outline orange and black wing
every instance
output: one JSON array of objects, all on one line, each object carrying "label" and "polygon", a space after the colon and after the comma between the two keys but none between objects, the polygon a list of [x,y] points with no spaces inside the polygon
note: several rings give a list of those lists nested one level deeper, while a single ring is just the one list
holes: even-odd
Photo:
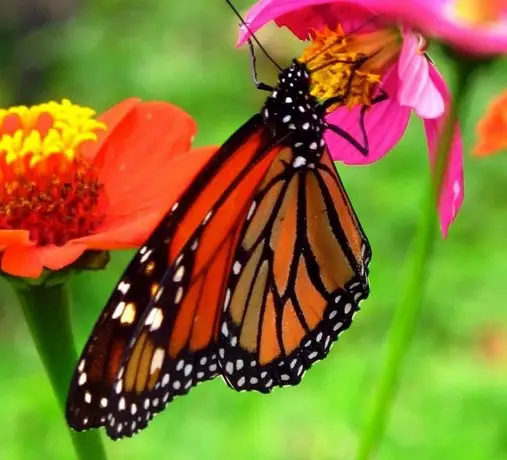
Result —
[{"label": "orange and black wing", "polygon": [[106,425],[108,435],[114,439],[131,435],[145,427],[154,414],[161,411],[172,398],[186,393],[199,382],[212,378],[219,372],[216,351],[216,342],[225,282],[231,268],[232,258],[242,225],[256,189],[278,152],[277,148],[266,150],[261,117],[255,116],[215,153],[174,205],[131,262],[108,302],[82,354],[72,382],[67,404],[67,421],[76,431]]},{"label": "orange and black wing", "polygon": [[303,165],[293,162],[293,152],[287,147],[277,157],[254,196],[233,262],[228,282],[218,342],[219,366],[228,384],[237,390],[255,390],[268,393],[274,386],[295,385],[300,381],[304,372],[317,361],[324,358],[340,333],[349,327],[360,300],[369,296],[369,286],[367,276],[371,250],[331,159],[325,150],[319,163]]}]

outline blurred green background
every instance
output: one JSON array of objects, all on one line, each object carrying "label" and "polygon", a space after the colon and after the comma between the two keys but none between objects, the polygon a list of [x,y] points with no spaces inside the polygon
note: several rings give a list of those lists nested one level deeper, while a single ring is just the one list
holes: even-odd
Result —
[{"label": "blurred green background", "polygon": [[[220,379],[198,386],[189,396],[175,400],[141,435],[116,443],[105,440],[111,459],[185,459],[351,460],[383,355],[384,340],[404,275],[404,269],[428,170],[421,121],[414,119],[405,138],[388,157],[374,166],[339,168],[375,252],[371,266],[372,292],[352,326],[326,360],[310,371],[299,386],[276,391],[269,396],[231,392]],[[261,105],[263,95],[255,91],[250,79],[248,53],[234,48],[236,19],[223,0],[164,1],[154,0],[94,0],[80,4],[66,0],[38,2],[15,0],[0,4],[1,27],[0,38],[0,98],[3,105],[69,97],[74,102],[91,106],[100,111],[129,96],[171,101],[187,109],[199,122],[198,144],[220,143]],[[489,460],[507,459],[507,155],[478,160],[468,154],[474,139],[474,125],[492,97],[504,87],[507,67],[504,63],[495,63],[478,80],[464,125],[466,156],[466,202],[446,241],[438,241],[423,311],[384,441],[378,453],[378,460],[432,459]],[[74,459],[64,423],[17,304],[7,286],[2,283],[0,299],[0,459]],[[74,325],[80,350],[109,293],[133,253],[117,253],[105,274],[87,273],[73,279]],[[286,33],[270,27],[258,35],[279,61],[286,63],[298,52]],[[273,79],[273,69],[261,61],[261,74],[264,80]],[[434,58],[446,73],[444,56],[436,50]],[[250,2],[235,0],[238,8],[246,8]]]}]

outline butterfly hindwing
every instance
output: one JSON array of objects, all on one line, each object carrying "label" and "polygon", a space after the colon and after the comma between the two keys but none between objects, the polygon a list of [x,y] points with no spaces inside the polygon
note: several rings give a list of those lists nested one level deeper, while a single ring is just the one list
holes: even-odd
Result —
[{"label": "butterfly hindwing", "polygon": [[368,295],[367,267],[370,255],[369,246],[327,152],[322,156],[322,160],[312,167],[294,167],[291,149],[286,149],[279,155],[256,194],[235,255],[229,279],[224,313],[219,335],[219,364],[228,383],[237,390],[256,390],[267,393],[275,386],[294,385],[300,381],[304,372],[315,362],[324,358],[340,333],[349,327],[359,301]]}]

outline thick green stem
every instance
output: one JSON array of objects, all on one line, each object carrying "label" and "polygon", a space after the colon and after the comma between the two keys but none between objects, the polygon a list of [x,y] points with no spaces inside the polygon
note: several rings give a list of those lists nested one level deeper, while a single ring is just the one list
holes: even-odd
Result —
[{"label": "thick green stem", "polygon": [[456,60],[456,79],[453,92],[454,102],[446,121],[438,146],[433,179],[428,180],[428,185],[421,208],[421,212],[412,246],[412,250],[406,271],[407,275],[399,302],[397,307],[387,336],[386,353],[378,384],[373,395],[372,405],[367,413],[366,422],[360,438],[357,460],[369,460],[384,433],[403,367],[404,360],[420,314],[433,247],[438,228],[437,203],[446,168],[458,113],[462,115],[473,68],[468,60]]},{"label": "thick green stem", "polygon": [[[21,305],[27,323],[61,409],[65,410],[66,397],[73,369],[77,361],[77,355],[74,344],[69,315],[69,293],[65,283],[52,286],[23,286],[20,282],[12,283]],[[106,454],[99,433],[95,432],[77,433],[69,430],[77,457],[81,460],[106,460]]]}]

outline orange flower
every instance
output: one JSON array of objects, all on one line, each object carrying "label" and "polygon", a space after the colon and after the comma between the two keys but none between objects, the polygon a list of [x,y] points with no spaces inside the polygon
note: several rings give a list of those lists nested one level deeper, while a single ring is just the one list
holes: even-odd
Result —
[{"label": "orange flower", "polygon": [[0,235],[1,269],[10,275],[38,278],[45,267],[51,270],[59,270],[75,261],[87,250],[104,250],[136,247],[142,243],[205,161],[213,152],[215,148],[203,148],[187,154],[197,127],[191,117],[179,108],[163,102],[142,102],[137,99],[128,99],[110,109],[97,119],[93,110],[75,105],[66,100],[61,103],[51,102],[31,107],[15,107],[0,111]]},{"label": "orange flower", "polygon": [[485,116],[479,122],[477,126],[477,135],[478,139],[473,151],[477,156],[484,156],[492,154],[498,151],[507,149],[507,90],[492,102]]}]

